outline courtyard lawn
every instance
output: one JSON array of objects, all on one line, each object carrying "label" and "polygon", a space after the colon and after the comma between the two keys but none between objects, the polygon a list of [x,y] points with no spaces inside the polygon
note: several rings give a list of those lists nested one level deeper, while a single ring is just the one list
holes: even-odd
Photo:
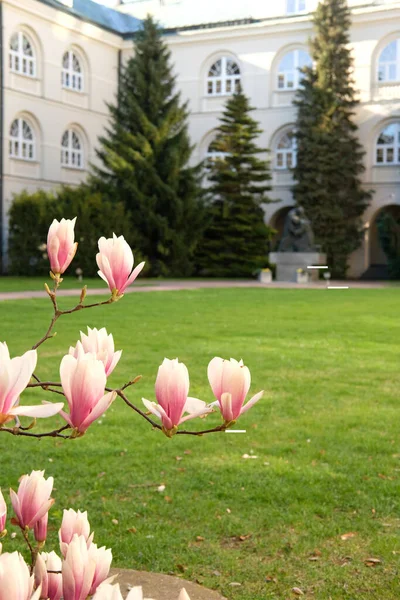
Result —
[{"label": "courtyard lawn", "polygon": [[[243,358],[252,371],[252,393],[264,388],[266,396],[237,423],[247,434],[211,434],[202,438],[178,436],[171,440],[152,429],[119,401],[80,440],[37,440],[0,435],[2,464],[0,482],[4,493],[10,485],[16,489],[19,474],[41,468],[54,477],[56,503],[50,512],[51,541],[55,542],[63,507],[88,510],[97,543],[113,548],[115,566],[172,573],[216,589],[229,599],[254,600],[295,598],[292,588],[301,588],[305,597],[321,600],[398,600],[400,591],[400,309],[399,290],[321,290],[215,289],[129,295],[116,304],[63,317],[56,326],[57,337],[41,346],[38,373],[42,379],[57,379],[58,363],[85,325],[107,327],[124,354],[109,384],[117,386],[140,373],[144,379],[130,390],[128,397],[139,405],[142,396],[154,399],[153,386],[158,366],[165,356],[184,360],[191,374],[191,395],[211,401],[206,375],[207,363],[214,356]],[[42,336],[52,313],[49,299],[0,303],[1,329],[0,340],[7,340],[13,355],[20,353]],[[23,394],[22,401],[49,399],[58,401],[58,396],[30,390]],[[19,547],[16,540],[5,539],[4,550]],[[206,425],[219,423],[218,415],[210,416]],[[61,299],[61,306],[71,306],[71,299]],[[156,490],[159,484],[167,486],[162,494]],[[193,421],[188,429],[204,423]],[[57,426],[59,417],[49,423]]]}]

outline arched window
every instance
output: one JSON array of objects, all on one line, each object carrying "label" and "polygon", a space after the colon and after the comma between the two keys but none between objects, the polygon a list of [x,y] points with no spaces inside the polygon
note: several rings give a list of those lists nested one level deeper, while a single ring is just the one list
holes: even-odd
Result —
[{"label": "arched window", "polygon": [[396,165],[400,164],[400,122],[398,123],[393,123],[389,125],[382,130],[378,138],[376,146],[376,164]]},{"label": "arched window", "polygon": [[83,169],[83,145],[79,136],[74,130],[68,129],[63,134],[61,142],[61,165],[64,167]]},{"label": "arched window", "polygon": [[229,153],[216,150],[214,146],[214,142],[211,142],[208,147],[206,155],[207,160],[211,161],[220,160],[224,160],[226,156],[228,156]]},{"label": "arched window", "polygon": [[298,13],[303,12],[306,10],[306,0],[287,0],[287,13],[290,14],[294,14]]},{"label": "arched window", "polygon": [[15,33],[11,36],[9,50],[9,67],[11,71],[26,76],[35,77],[36,73],[36,60],[32,44],[24,32],[20,31]]},{"label": "arched window", "polygon": [[296,166],[297,146],[295,134],[293,130],[291,130],[283,133],[279,138],[276,145],[275,152],[275,169],[290,169]]},{"label": "arched window", "polygon": [[294,90],[299,88],[302,75],[300,69],[306,66],[311,66],[312,63],[311,58],[306,51],[297,49],[286,54],[281,61],[278,68],[277,83],[278,90]]},{"label": "arched window", "polygon": [[378,82],[393,82],[400,81],[400,39],[398,39],[393,41],[384,48],[379,56],[378,73]]},{"label": "arched window", "polygon": [[10,128],[9,147],[9,157],[19,159],[30,161],[35,159],[35,140],[33,130],[32,128],[26,120],[22,118],[17,118],[12,123]]},{"label": "arched window", "polygon": [[64,53],[62,63],[62,87],[76,91],[82,92],[84,88],[83,83],[83,74],[80,60],[77,56],[73,51],[70,50]]},{"label": "arched window", "polygon": [[213,96],[233,94],[235,91],[239,91],[240,85],[240,69],[237,63],[233,59],[226,57],[222,57],[214,63],[208,71],[207,84],[207,95],[211,95]]}]

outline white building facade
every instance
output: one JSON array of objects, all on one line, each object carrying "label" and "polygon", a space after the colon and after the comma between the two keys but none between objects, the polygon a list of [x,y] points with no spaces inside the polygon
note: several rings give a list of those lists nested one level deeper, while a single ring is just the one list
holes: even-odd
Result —
[{"label": "white building facade", "polygon": [[[129,2],[115,12],[86,0],[7,0],[3,0],[4,87],[3,136],[3,224],[13,194],[23,189],[52,188],[61,183],[76,184],[86,177],[89,164],[96,161],[95,148],[107,122],[106,103],[114,100],[117,89],[119,64],[127,60],[133,51],[132,38],[146,12],[153,12],[165,27],[165,38],[171,50],[178,86],[190,107],[190,135],[197,148],[192,159],[196,162],[207,156],[224,104],[240,83],[255,109],[254,114],[263,131],[259,145],[269,149],[273,176],[272,197],[280,201],[266,207],[266,221],[280,230],[289,208],[293,205],[291,168],[296,162],[295,111],[292,102],[300,80],[298,68],[310,62],[307,43],[312,33],[311,11],[315,8],[315,0],[278,0],[266,9],[256,0],[226,3],[213,11],[211,0],[204,0],[201,6],[193,0],[145,0]],[[373,199],[364,216],[365,230],[364,244],[351,256],[349,276],[360,277],[372,266],[386,263],[378,242],[375,220],[383,208],[396,211],[400,205],[400,1],[349,0],[352,11],[351,45],[354,58],[354,78],[360,101],[356,116],[360,139],[366,151],[363,181],[366,188],[374,190]],[[211,19],[203,20],[208,2]]]}]

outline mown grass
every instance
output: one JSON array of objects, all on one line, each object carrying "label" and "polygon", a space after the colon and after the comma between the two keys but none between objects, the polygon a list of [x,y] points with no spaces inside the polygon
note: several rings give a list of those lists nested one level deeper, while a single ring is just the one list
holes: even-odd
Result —
[{"label": "mown grass", "polygon": [[[41,347],[38,374],[44,379],[56,379],[59,361],[85,325],[107,327],[114,335],[117,348],[124,348],[123,357],[110,383],[117,386],[140,373],[144,379],[130,391],[130,398],[138,404],[142,396],[153,399],[153,386],[157,368],[164,356],[184,360],[191,373],[191,394],[211,401],[206,376],[207,363],[212,356],[243,358],[253,374],[252,392],[265,388],[265,398],[238,422],[247,434],[214,434],[200,438],[179,436],[169,441],[119,402],[79,440],[29,440],[0,434],[2,463],[0,485],[16,487],[20,473],[42,468],[55,477],[57,503],[50,512],[51,538],[54,542],[63,507],[88,509],[98,543],[112,546],[116,566],[174,573],[221,591],[230,600],[292,599],[294,586],[302,589],[306,598],[341,600],[399,599],[400,511],[399,501],[400,445],[399,425],[400,343],[399,290],[327,290],[218,289],[128,295],[118,304],[66,316],[57,325],[58,336]],[[41,336],[52,312],[48,299],[0,303],[0,340],[7,340],[13,354],[21,353]],[[23,403],[49,398],[45,392],[31,390],[23,395]],[[370,557],[381,560],[374,567],[365,562]],[[17,547],[17,542],[6,539],[5,548]],[[208,417],[208,424],[218,423],[218,415]],[[155,490],[159,484],[167,486],[162,494]],[[244,453],[257,458],[243,459]]]}]

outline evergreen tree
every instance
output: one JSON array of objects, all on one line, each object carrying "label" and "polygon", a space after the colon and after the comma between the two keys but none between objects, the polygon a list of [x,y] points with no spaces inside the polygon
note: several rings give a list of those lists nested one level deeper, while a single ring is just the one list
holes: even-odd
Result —
[{"label": "evergreen tree", "polygon": [[301,87],[298,91],[295,103],[298,108],[296,129],[297,145],[297,163],[294,169],[294,196],[298,204],[303,206],[312,224],[316,239],[327,256],[327,262],[334,277],[345,277],[349,254],[360,246],[363,235],[361,217],[369,203],[371,192],[364,189],[360,177],[365,169],[363,163],[364,152],[357,138],[357,127],[353,120],[354,110],[358,102],[351,75],[353,66],[349,44],[350,13],[346,0],[323,0],[319,4],[314,16],[315,36],[310,45],[314,66],[305,68]]},{"label": "evergreen tree", "polygon": [[95,189],[123,202],[132,216],[132,226],[135,231],[141,253],[146,256],[153,275],[189,275],[192,270],[192,257],[202,232],[203,209],[200,199],[201,168],[188,166],[193,148],[190,143],[187,124],[188,112],[187,104],[181,102],[180,94],[175,91],[175,78],[172,73],[169,51],[155,22],[148,16],[136,38],[134,55],[122,69],[116,105],[109,105],[110,123],[104,136],[100,138],[100,149],[96,152],[102,163],[102,167],[95,167],[91,182]]},{"label": "evergreen tree", "polygon": [[252,276],[260,268],[266,266],[271,229],[265,225],[262,205],[271,201],[265,194],[271,189],[269,183],[271,178],[268,160],[258,158],[265,150],[258,147],[255,142],[261,132],[257,122],[250,115],[252,110],[247,97],[240,91],[230,98],[222,115],[216,137],[211,147],[216,157],[209,160],[209,196],[208,215],[209,221],[199,253],[198,262],[202,273],[215,276]]}]

